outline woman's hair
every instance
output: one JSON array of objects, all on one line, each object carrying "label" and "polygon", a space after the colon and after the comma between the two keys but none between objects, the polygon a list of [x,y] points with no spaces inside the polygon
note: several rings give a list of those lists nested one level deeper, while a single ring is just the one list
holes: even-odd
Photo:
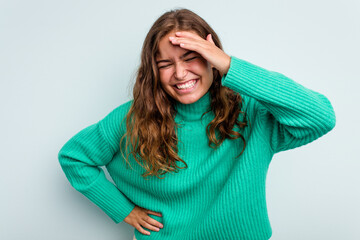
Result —
[{"label": "woman's hair", "polygon": [[[144,177],[154,175],[161,179],[158,175],[162,175],[168,172],[178,172],[177,168],[181,169],[186,168],[177,166],[177,162],[180,161],[187,165],[178,155],[178,139],[175,131],[175,127],[179,127],[174,118],[176,111],[174,104],[176,100],[172,99],[164,90],[161,86],[158,69],[155,58],[158,52],[160,40],[167,34],[172,31],[194,31],[200,36],[205,39],[210,33],[216,46],[222,49],[222,45],[215,31],[199,16],[193,12],[187,9],[174,9],[165,13],[156,20],[150,29],[143,44],[141,55],[141,62],[137,72],[136,81],[133,90],[133,102],[129,111],[126,117],[126,132],[120,141],[120,145],[125,137],[127,137],[125,150],[130,144],[134,147],[130,149],[125,158],[127,162],[130,154],[135,158],[136,162],[143,166],[148,173],[141,175]],[[221,85],[221,76],[218,70],[213,67],[213,82],[209,90],[211,98],[211,109],[214,113],[215,117],[206,127],[206,132],[209,139],[208,147],[217,148],[226,138],[233,139],[242,138],[244,145],[243,149],[238,156],[242,154],[246,145],[244,137],[238,132],[232,130],[235,124],[241,129],[247,126],[246,113],[244,122],[240,122],[237,118],[241,112],[242,100],[241,96],[230,89]],[[140,164],[139,160],[144,161],[144,165]],[[216,131],[218,131],[219,138],[215,135]]]}]

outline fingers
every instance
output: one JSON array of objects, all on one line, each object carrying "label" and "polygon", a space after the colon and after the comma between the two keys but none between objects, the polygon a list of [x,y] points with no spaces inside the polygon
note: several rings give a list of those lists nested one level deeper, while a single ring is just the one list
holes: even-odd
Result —
[{"label": "fingers", "polygon": [[210,34],[208,34],[206,40],[207,38],[207,42],[208,41],[215,45],[214,40],[213,42],[212,35]]},{"label": "fingers", "polygon": [[142,228],[140,224],[136,224],[135,227],[139,232],[145,235],[150,235],[150,232],[147,231]]},{"label": "fingers", "polygon": [[150,214],[155,215],[161,217],[163,216],[161,215],[163,214],[159,213],[149,210],[147,210],[147,213]]},{"label": "fingers", "polygon": [[143,222],[141,224],[142,226],[154,231],[159,231],[162,224],[155,220],[150,217],[145,218],[147,219],[143,219]]},{"label": "fingers", "polygon": [[170,41],[171,41],[173,45],[179,45],[180,47],[199,52],[199,50],[202,46],[202,43],[197,42],[199,41],[194,41],[193,39],[185,38],[174,38],[170,37]]},{"label": "fingers", "polygon": [[147,215],[150,214],[155,215],[161,217],[162,215],[163,214],[159,213],[137,206],[136,205],[134,209],[124,220],[125,222],[131,225],[136,228],[139,232],[146,235],[150,235],[150,232],[142,228],[145,227],[150,230],[155,231],[159,231],[161,227],[162,228],[163,228],[163,224],[157,221],[149,216]]},{"label": "fingers", "polygon": [[148,216],[146,219],[146,223],[147,222],[153,225],[158,227],[159,228],[163,228],[163,224]]},{"label": "fingers", "polygon": [[143,229],[143,227],[145,227],[150,230],[155,231],[159,231],[161,227],[162,229],[163,227],[163,225],[159,222],[152,218],[146,215],[147,216],[143,218],[139,220],[139,221],[136,225],[136,229],[143,234],[148,235],[150,235],[150,232]]},{"label": "fingers", "polygon": [[[158,227],[159,228],[163,228],[163,224],[150,217],[145,218],[147,219],[147,222],[153,225]],[[147,213],[150,214],[155,215],[161,217],[163,216],[161,215],[163,214],[159,213],[149,210],[147,210]]]},{"label": "fingers", "polygon": [[169,37],[170,41],[174,44],[176,45],[180,45],[180,47],[183,47],[193,45],[196,43],[198,44],[196,45],[206,44],[207,41],[198,35],[192,32],[188,31],[184,31],[180,32],[176,32],[175,34],[175,37]]},{"label": "fingers", "polygon": [[193,40],[196,40],[204,42],[204,40],[205,40],[215,45],[215,44],[212,38],[212,35],[210,34],[207,35],[206,39],[204,39],[198,35],[192,32],[187,31],[183,31],[181,32],[176,32],[175,35],[177,38],[178,39],[184,39],[189,38]]},{"label": "fingers", "polygon": [[217,47],[213,41],[212,38],[211,33],[207,35],[206,39],[204,39],[195,33],[188,31],[184,31],[180,32],[176,32],[174,37],[170,36],[169,41],[174,45],[178,45],[182,48],[189,50],[195,51],[202,55],[205,59],[210,60],[211,56],[209,55],[209,51],[213,52],[217,50]]},{"label": "fingers", "polygon": [[180,32],[176,32],[175,35],[176,37],[180,37],[191,38],[196,39],[200,40],[198,39],[205,40],[202,38],[198,35],[192,32],[188,31],[182,31]]}]

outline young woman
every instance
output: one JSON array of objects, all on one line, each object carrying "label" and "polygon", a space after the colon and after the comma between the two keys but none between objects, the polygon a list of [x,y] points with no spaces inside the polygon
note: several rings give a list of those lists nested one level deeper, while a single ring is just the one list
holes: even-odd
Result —
[{"label": "young woman", "polygon": [[[136,239],[270,239],[272,232],[267,212],[265,188],[267,171],[273,155],[278,152],[296,148],[316,140],[334,128],[336,120],[333,108],[329,100],[323,95],[307,88],[279,73],[262,68],[223,51],[219,38],[212,28],[198,15],[188,9],[178,9],[164,13],[153,25],[147,35],[142,48],[141,61],[133,91],[133,99],[120,105],[99,121],[80,131],[63,146],[58,155],[61,166],[72,186],[92,201],[117,223],[124,221],[134,227]],[[105,165],[115,184],[107,180],[100,166]]]}]

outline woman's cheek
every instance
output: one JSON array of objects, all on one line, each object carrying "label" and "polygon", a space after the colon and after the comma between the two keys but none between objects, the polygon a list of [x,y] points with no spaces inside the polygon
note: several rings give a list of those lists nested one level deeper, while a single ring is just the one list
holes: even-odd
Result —
[{"label": "woman's cheek", "polygon": [[198,70],[204,68],[206,65],[207,62],[204,58],[204,62],[202,59],[198,59],[190,63],[190,67],[193,69],[197,69]]},{"label": "woman's cheek", "polygon": [[172,67],[168,67],[170,68],[166,69],[164,75],[165,73],[166,78],[170,80],[171,77],[174,73],[174,68]]},{"label": "woman's cheek", "polygon": [[165,83],[165,82],[169,82],[170,80],[171,74],[171,70],[168,69],[164,69],[160,71],[160,77],[161,81]]}]

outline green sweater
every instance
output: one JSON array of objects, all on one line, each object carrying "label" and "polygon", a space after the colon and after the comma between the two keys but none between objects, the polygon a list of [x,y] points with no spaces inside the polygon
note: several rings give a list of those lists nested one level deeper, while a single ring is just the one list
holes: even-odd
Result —
[{"label": "green sweater", "polygon": [[[200,120],[202,113],[206,111],[210,103],[210,91],[195,103],[188,105],[177,103],[175,121],[184,125],[177,130],[179,155],[189,167],[176,173],[167,173],[162,180],[152,176],[146,181],[141,175],[144,171],[131,156],[129,160],[133,169],[128,168],[119,150],[119,143],[126,127],[124,118],[130,107],[133,100],[120,105],[99,121],[81,130],[62,147],[58,155],[61,166],[71,185],[98,206],[116,223],[122,222],[136,205],[153,211],[162,213],[162,217],[149,215],[163,224],[164,228],[158,232],[142,227],[152,235],[144,235],[135,228],[135,235],[138,240],[147,239],[165,239],[169,240],[186,239],[202,240],[235,239],[270,239],[272,231],[267,212],[266,197],[266,178],[269,165],[274,154],[278,152],[296,148],[314,141],[334,128],[336,120],[333,108],[329,100],[323,95],[307,88],[279,73],[262,68],[244,60],[231,56],[230,67],[227,74],[222,77],[221,84],[239,93],[243,99],[243,111],[247,112],[247,118],[250,123],[241,132],[246,141],[246,149],[239,158],[235,158],[243,148],[243,142],[241,138],[234,140],[226,139],[219,148],[215,150],[209,147],[205,127],[214,117],[213,112],[209,112]],[[116,185],[109,181],[99,166],[105,166]],[[239,120],[244,121],[243,115],[239,114]]]}]

